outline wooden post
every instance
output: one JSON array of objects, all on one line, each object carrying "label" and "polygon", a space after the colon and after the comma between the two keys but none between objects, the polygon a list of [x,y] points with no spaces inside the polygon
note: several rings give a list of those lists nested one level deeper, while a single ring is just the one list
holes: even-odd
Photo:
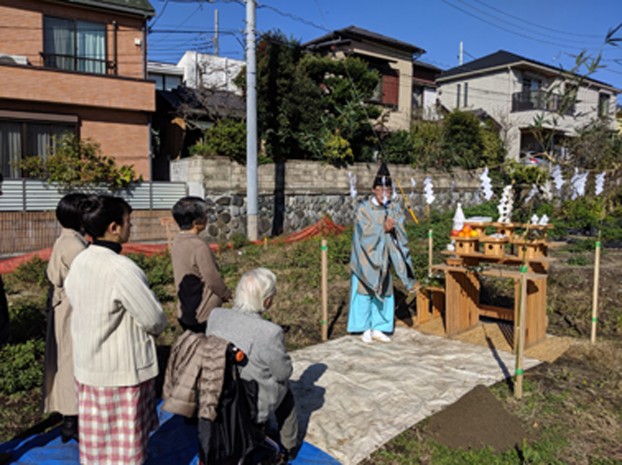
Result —
[{"label": "wooden post", "polygon": [[328,318],[327,311],[327,242],[325,239],[322,239],[321,244],[321,263],[322,285],[322,297],[321,295],[322,303],[322,307],[321,332],[322,341],[327,341],[328,337],[328,325],[327,320]]},{"label": "wooden post", "polygon": [[428,254],[428,276],[432,276],[433,254],[433,230],[429,228],[428,235],[428,249],[429,247]]},{"label": "wooden post", "polygon": [[526,274],[528,269],[526,265],[523,264],[520,269],[520,297],[518,321],[514,323],[519,325],[518,331],[516,333],[518,337],[518,343],[516,344],[515,381],[514,387],[515,399],[522,399],[523,368],[523,362],[525,339],[525,326],[527,302],[527,283]]},{"label": "wooden post", "polygon": [[595,256],[594,273],[593,294],[593,298],[591,334],[591,342],[593,345],[596,341],[596,330],[598,311],[598,302],[599,280],[599,270],[600,256],[601,244],[600,240],[597,240],[595,246]]}]

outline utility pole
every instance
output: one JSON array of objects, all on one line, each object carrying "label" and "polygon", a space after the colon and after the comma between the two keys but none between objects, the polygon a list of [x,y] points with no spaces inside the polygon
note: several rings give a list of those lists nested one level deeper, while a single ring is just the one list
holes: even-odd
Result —
[{"label": "utility pole", "polygon": [[253,241],[258,239],[258,185],[257,162],[257,114],[256,103],[257,99],[256,92],[256,64],[255,21],[256,5],[255,0],[246,0],[246,73],[247,95],[246,99],[247,111],[247,120],[246,124],[247,134],[247,161],[246,165],[247,173],[247,231],[248,239]]},{"label": "utility pole", "polygon": [[219,22],[218,9],[215,9],[214,14],[214,37],[213,41],[214,55],[218,56],[219,54]]},{"label": "utility pole", "polygon": [[463,64],[463,43],[464,42],[460,41],[459,46],[459,57],[458,55],[459,62],[459,66],[462,66]]}]

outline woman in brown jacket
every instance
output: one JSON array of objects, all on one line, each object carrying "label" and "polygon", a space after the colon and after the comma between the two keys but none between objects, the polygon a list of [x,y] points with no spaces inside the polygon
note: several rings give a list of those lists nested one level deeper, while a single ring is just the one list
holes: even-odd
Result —
[{"label": "woman in brown jacket", "polygon": [[81,217],[80,204],[87,196],[83,194],[73,193],[63,197],[56,208],[56,216],[62,228],[59,238],[55,242],[47,269],[47,276],[51,284],[51,298],[49,303],[43,390],[43,407],[45,413],[57,411],[63,415],[63,424],[61,435],[63,443],[78,438],[77,401],[77,392],[74,378],[71,331],[71,307],[64,290],[64,282],[72,262],[77,255],[87,247],[87,242],[81,233]]}]

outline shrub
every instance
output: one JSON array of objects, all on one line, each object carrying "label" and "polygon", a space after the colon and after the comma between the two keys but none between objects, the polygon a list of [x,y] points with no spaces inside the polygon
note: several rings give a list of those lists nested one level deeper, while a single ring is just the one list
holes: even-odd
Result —
[{"label": "shrub", "polygon": [[434,167],[441,169],[448,168],[446,161],[443,156],[443,128],[442,123],[426,121],[419,121],[412,125],[411,133],[411,137],[413,156],[413,165],[417,168],[426,169]]},{"label": "shrub", "polygon": [[400,131],[391,132],[382,142],[382,152],[383,160],[389,163],[402,164],[408,164],[412,162],[413,148],[413,144],[411,134],[409,131],[400,130]]},{"label": "shrub", "polygon": [[41,385],[42,381],[42,358],[45,348],[45,344],[43,340],[31,340],[18,344],[11,344],[6,346],[0,350],[0,392],[7,394],[12,394],[17,392],[29,390]]},{"label": "shrub", "polygon": [[46,274],[47,262],[36,256],[34,256],[31,260],[21,265],[12,273],[8,275],[6,280],[7,288],[7,293],[11,294],[17,292],[17,290],[25,285],[34,285],[40,288],[45,288],[50,285]]},{"label": "shrub", "polygon": [[190,154],[206,157],[215,156],[225,156],[240,164],[246,164],[246,127],[244,122],[232,119],[226,118],[219,121],[212,127],[205,132],[203,140],[201,142],[190,148]]},{"label": "shrub", "polygon": [[22,342],[34,338],[43,338],[45,333],[46,323],[45,311],[46,305],[46,294],[40,294],[35,296],[24,296],[16,299],[10,307],[9,311],[12,339],[15,342]]},{"label": "shrub", "polygon": [[134,182],[141,181],[143,177],[137,177],[133,166],[124,165],[117,167],[114,158],[103,155],[99,144],[89,139],[81,140],[72,134],[65,134],[54,141],[53,146],[45,159],[37,156],[28,156],[18,164],[26,176],[32,177],[58,183],[64,188],[68,189],[78,186],[89,186],[95,184],[105,184],[112,190],[128,187]]}]

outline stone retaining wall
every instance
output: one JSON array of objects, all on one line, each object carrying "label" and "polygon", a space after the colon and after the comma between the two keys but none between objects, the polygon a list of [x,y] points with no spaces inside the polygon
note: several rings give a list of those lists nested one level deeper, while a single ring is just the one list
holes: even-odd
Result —
[{"label": "stone retaining wall", "polygon": [[[372,183],[379,165],[359,163],[341,169],[319,162],[293,160],[279,166],[272,164],[258,166],[258,229],[260,237],[292,232],[313,224],[327,214],[338,224],[347,225],[352,223],[358,203],[370,194]],[[195,186],[194,192],[205,197],[210,207],[208,213],[209,225],[205,234],[209,241],[220,241],[228,239],[235,233],[246,235],[246,170],[244,166],[219,157],[210,159],[192,158],[172,162],[173,181],[184,180]],[[468,206],[479,202],[480,171],[467,171],[457,170],[449,174],[440,172],[425,172],[401,165],[388,165],[393,179],[399,181],[417,216],[423,215],[426,206],[423,190],[425,176],[431,176],[436,199],[430,208],[438,210],[453,209],[458,201]],[[348,172],[356,177],[356,198],[351,197]],[[403,197],[399,194],[398,201],[404,205]],[[411,184],[411,178],[416,182],[415,188]]]}]

